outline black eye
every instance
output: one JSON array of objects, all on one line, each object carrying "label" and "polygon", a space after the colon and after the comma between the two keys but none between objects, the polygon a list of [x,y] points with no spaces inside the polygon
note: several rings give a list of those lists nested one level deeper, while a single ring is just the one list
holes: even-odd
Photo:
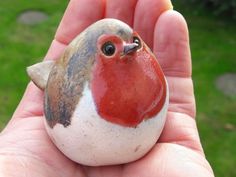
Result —
[{"label": "black eye", "polygon": [[115,52],[116,49],[113,43],[111,42],[107,42],[103,44],[102,48],[102,52],[107,56],[112,56]]},{"label": "black eye", "polygon": [[133,43],[134,43],[138,44],[138,48],[141,48],[141,42],[139,38],[135,36],[133,38]]}]

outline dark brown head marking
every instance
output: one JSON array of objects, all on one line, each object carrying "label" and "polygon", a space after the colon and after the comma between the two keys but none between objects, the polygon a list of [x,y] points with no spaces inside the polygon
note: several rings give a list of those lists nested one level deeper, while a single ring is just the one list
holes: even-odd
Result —
[{"label": "dark brown head marking", "polygon": [[89,82],[91,69],[95,60],[95,55],[97,51],[97,40],[100,35],[105,34],[111,34],[120,36],[122,39],[127,40],[131,37],[133,31],[129,26],[117,20],[113,19],[105,19],[97,22],[89,27],[73,40],[71,44],[67,47],[64,53],[60,59],[56,63],[50,74],[49,78],[45,92],[44,109],[46,118],[49,126],[52,128],[58,123],[63,125],[65,127],[69,126],[71,122],[71,118],[83,92],[85,81]]}]

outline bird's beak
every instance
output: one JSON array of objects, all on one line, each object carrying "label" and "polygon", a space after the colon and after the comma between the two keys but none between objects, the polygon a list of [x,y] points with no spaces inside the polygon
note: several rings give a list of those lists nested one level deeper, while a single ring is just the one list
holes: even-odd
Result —
[{"label": "bird's beak", "polygon": [[136,43],[132,43],[130,44],[125,44],[124,47],[124,52],[123,50],[124,55],[126,55],[134,52],[137,51],[139,45]]}]

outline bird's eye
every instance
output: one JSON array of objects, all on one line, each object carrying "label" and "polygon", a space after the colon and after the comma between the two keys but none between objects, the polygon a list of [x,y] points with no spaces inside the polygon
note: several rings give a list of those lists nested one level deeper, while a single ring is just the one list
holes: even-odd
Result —
[{"label": "bird's eye", "polygon": [[111,42],[107,42],[103,44],[102,47],[102,52],[107,56],[111,56],[115,53],[116,49],[114,44]]},{"label": "bird's eye", "polygon": [[141,42],[139,38],[135,36],[133,38],[133,43],[134,43],[138,44],[138,48],[141,48]]}]

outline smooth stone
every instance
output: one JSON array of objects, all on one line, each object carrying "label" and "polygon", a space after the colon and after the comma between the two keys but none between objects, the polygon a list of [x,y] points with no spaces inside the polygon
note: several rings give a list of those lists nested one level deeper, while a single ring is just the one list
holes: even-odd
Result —
[{"label": "smooth stone", "polygon": [[40,11],[32,10],[28,10],[26,11],[21,14],[20,15],[18,18],[18,22],[23,24],[30,25],[35,25],[41,23],[46,20],[48,19],[48,15],[45,13]]},{"label": "smooth stone", "polygon": [[216,83],[216,87],[222,92],[226,95],[232,97],[236,97],[236,73],[227,73],[217,78]]},{"label": "smooth stone", "polygon": [[234,131],[236,127],[234,127],[236,126],[230,123],[226,123],[224,126],[224,129],[228,131]]}]

